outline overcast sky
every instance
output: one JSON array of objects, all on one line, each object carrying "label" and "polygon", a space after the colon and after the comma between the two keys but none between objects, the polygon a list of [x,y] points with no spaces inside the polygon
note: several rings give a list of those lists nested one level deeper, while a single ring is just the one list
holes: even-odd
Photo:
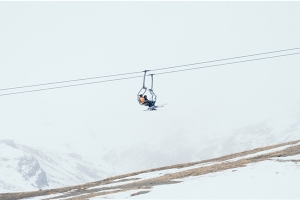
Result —
[{"label": "overcast sky", "polygon": [[[0,2],[0,88],[19,86],[131,72],[160,68],[264,52],[300,47],[299,2]],[[136,94],[142,86],[142,78],[96,84],[84,86],[0,97],[0,139],[13,139],[46,145],[50,141],[61,143],[67,142],[84,152],[94,150],[96,146],[107,150],[122,145],[129,145],[144,141],[155,142],[157,135],[172,138],[175,146],[185,140],[202,139],[209,137],[226,137],[234,130],[247,125],[260,123],[273,117],[283,119],[285,115],[300,117],[300,78],[300,55],[286,57],[163,75],[154,76],[154,91],[158,95],[157,104],[167,103],[166,107],[156,112],[144,112],[144,107],[140,106],[136,100]]]}]

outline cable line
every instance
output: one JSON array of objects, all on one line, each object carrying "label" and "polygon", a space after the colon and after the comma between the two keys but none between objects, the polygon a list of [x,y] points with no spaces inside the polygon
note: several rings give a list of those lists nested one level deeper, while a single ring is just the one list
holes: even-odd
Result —
[{"label": "cable line", "polygon": [[[296,52],[298,53],[293,53],[277,55],[259,58],[230,62],[204,66],[190,68],[177,70],[163,72],[152,74],[147,75],[147,76],[154,75],[160,75],[173,73],[186,71],[199,69],[206,68],[216,67],[218,66],[234,64],[262,60],[295,55],[300,54],[300,52]],[[143,75],[139,75],[141,76],[134,76],[121,78],[113,79],[98,81],[81,83],[68,85],[52,87],[30,90],[0,94],[0,96],[5,96],[18,94],[34,92],[49,90],[64,88],[71,87],[86,85],[101,83],[106,82],[110,82],[123,80],[137,78],[143,77]],[[53,84],[62,83],[72,82],[81,80],[87,80],[101,78],[105,78],[117,76],[134,74],[139,73],[143,73],[146,71],[142,71],[140,72],[132,72],[128,73],[118,74],[103,76],[89,78],[77,79],[72,80],[55,82],[39,84],[16,87],[1,89],[0,90],[4,90],[17,89],[33,87],[42,86]],[[236,58],[247,57],[255,55],[268,54],[266,53],[262,53],[260,54],[254,54],[246,56],[234,57]],[[232,58],[229,58],[225,59],[219,59],[221,60],[225,60],[234,59]],[[146,70],[149,71],[156,71],[164,68],[159,68],[161,69],[153,70]],[[216,61],[208,61],[202,63],[214,62]],[[185,66],[197,65],[195,64],[189,64]],[[282,51],[289,51],[287,50],[279,50]],[[177,66],[169,68],[168,69],[174,68]],[[296,49],[300,49],[300,48],[294,48]],[[273,51],[276,52],[280,52],[278,51]]]},{"label": "cable line", "polygon": [[225,58],[221,59],[208,61],[195,63],[181,65],[169,67],[161,68],[150,70],[148,71],[156,71],[169,69],[183,67],[195,65],[204,64],[213,62],[224,61],[234,59],[249,57],[268,54],[275,53],[277,53],[286,51],[290,51],[300,49],[300,48],[292,48],[290,49],[278,50],[276,51],[266,52],[254,54],[247,55],[234,57],[229,58]]},{"label": "cable line", "polygon": [[[0,91],[10,90],[27,88],[34,87],[50,85],[56,84],[60,84],[65,83],[82,81],[96,79],[106,78],[118,76],[130,75],[135,74],[142,73],[145,71],[140,71],[138,72],[130,72],[126,73],[109,75],[103,76],[92,77],[77,79],[68,80],[64,81],[51,82],[38,84],[29,85],[21,86],[6,88],[0,88]],[[196,65],[204,64],[209,63],[222,61],[234,59],[250,57],[255,56],[268,54],[282,52],[286,51],[290,51],[300,49],[300,48],[292,48],[288,49],[274,51],[266,52],[254,54],[240,56],[228,58],[214,60],[202,62],[188,64],[175,66],[169,67],[161,68],[150,70],[147,71],[157,71],[175,68],[191,66]],[[164,72],[167,73],[171,73],[169,72]],[[158,74],[162,74],[164,73],[160,73]]]},{"label": "cable line", "polygon": [[4,96],[20,94],[25,93],[35,92],[49,90],[64,88],[71,87],[86,85],[99,83],[108,82],[118,81],[128,79],[139,78],[144,76],[133,76],[135,77],[130,77],[115,79],[100,81],[92,82],[77,84],[63,86],[59,86],[55,87],[46,88],[31,90],[17,92],[2,94],[0,94],[0,96]]},{"label": "cable line", "polygon": [[22,86],[7,88],[5,88],[1,89],[0,87],[0,91],[8,90],[19,89],[33,87],[49,85],[56,84],[66,83],[70,82],[81,81],[95,79],[105,78],[119,76],[135,74],[143,72],[142,71],[140,72],[133,72],[120,74],[116,74],[103,76],[93,77],[77,79],[62,81],[53,82],[38,84]]},{"label": "cable line", "polygon": [[152,74],[154,75],[158,75],[172,73],[186,71],[199,69],[204,68],[216,67],[217,66],[227,65],[239,63],[248,62],[254,61],[267,59],[280,57],[289,56],[293,55],[300,54],[300,51],[299,53],[295,53],[280,55],[267,57],[261,58],[252,59],[240,61],[231,62],[227,63],[224,63],[212,65],[197,67],[186,69],[177,70],[165,72],[158,73]]}]

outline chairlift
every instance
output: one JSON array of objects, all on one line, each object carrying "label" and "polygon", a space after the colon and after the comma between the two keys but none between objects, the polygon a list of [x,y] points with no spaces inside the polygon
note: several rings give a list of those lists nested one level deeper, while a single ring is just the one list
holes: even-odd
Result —
[{"label": "chairlift", "polygon": [[[148,74],[146,73],[150,70],[145,70],[144,73],[143,81],[143,85],[139,92],[138,91],[137,99],[140,105],[148,106],[151,107],[155,106],[156,101],[157,97],[153,91],[153,74],[146,75]],[[147,100],[150,102],[141,102],[140,99],[141,97],[145,97],[145,93],[146,93],[148,89],[149,92],[151,96],[151,98]],[[146,76],[150,76],[149,75],[151,76],[151,88],[149,89],[146,88],[148,87],[145,87],[145,82]]]}]

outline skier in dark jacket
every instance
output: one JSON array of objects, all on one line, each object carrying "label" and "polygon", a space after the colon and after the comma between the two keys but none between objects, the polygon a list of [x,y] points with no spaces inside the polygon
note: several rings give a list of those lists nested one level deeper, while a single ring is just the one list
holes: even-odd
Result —
[{"label": "skier in dark jacket", "polygon": [[144,94],[144,97],[141,93],[139,99],[139,100],[141,104],[142,104],[146,106],[152,107],[154,104],[154,102],[148,99],[146,94],[145,96]]}]

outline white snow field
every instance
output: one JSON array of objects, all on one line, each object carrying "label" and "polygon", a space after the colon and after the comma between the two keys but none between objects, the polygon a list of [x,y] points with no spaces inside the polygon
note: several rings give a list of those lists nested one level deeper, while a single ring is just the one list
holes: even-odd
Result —
[{"label": "white snow field", "polygon": [[[294,162],[290,162],[282,163],[274,161],[268,161],[247,165],[247,167],[238,168],[234,170],[228,170],[221,172],[214,173],[197,177],[192,177],[183,179],[179,179],[182,183],[169,185],[157,186],[149,193],[140,195],[136,197],[130,197],[139,199],[146,198],[160,198],[167,199],[171,198],[194,199],[204,199],[208,198],[217,199],[230,199],[234,198],[241,199],[245,198],[260,199],[271,199],[278,198],[282,199],[291,198],[300,199],[300,193],[299,187],[300,181],[300,156],[298,156],[299,164],[295,164]],[[114,196],[112,195],[107,198],[125,198],[130,196],[130,194],[121,194]]]},{"label": "white snow field", "polygon": [[[300,193],[299,187],[300,181],[300,155],[299,151],[300,141],[296,141],[292,144],[284,144],[280,146],[257,150],[240,154],[232,158],[220,160],[209,160],[205,162],[191,164],[184,166],[172,166],[164,168],[160,170],[153,170],[137,172],[132,175],[125,175],[122,177],[113,179],[106,183],[100,183],[96,186],[86,184],[76,189],[72,188],[68,191],[26,198],[24,199],[40,200],[49,198],[52,199],[72,199],[72,198],[97,200],[98,199],[196,199],[300,199]],[[199,175],[191,173],[180,178],[167,179],[172,182],[164,182],[162,178],[185,173],[204,168],[208,168],[212,171]],[[233,167],[225,169],[219,169],[214,171],[212,167],[232,163],[243,162],[248,159],[253,160],[241,167]],[[146,186],[142,184],[150,181],[154,184]],[[285,157],[283,152],[290,152],[294,152]],[[258,161],[254,159],[265,157],[265,159]],[[158,183],[152,180],[158,180],[163,182]],[[134,183],[136,186],[130,188]],[[84,187],[84,190],[79,189]]]},{"label": "white snow field", "polygon": [[[299,187],[300,183],[300,155],[276,159],[274,159],[257,163],[246,165],[248,166],[213,173],[196,177],[190,177],[182,179],[177,179],[183,183],[156,186],[147,193],[135,196],[130,196],[138,191],[129,191],[92,198],[90,199],[99,199],[108,198],[116,199],[120,198],[145,199],[224,199],[277,199],[300,199],[300,193]],[[168,170],[168,173],[177,172],[177,169]],[[143,178],[147,179],[150,174],[144,174]],[[156,172],[158,177],[163,172]],[[297,160],[297,162],[291,161],[289,160]]]}]

